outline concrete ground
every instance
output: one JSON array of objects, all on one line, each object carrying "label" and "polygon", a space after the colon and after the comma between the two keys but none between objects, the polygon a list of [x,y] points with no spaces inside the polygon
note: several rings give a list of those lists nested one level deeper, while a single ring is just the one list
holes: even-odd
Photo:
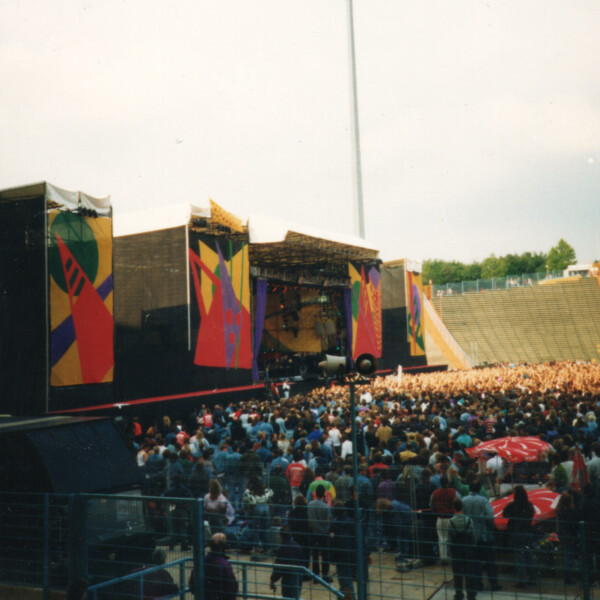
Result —
[{"label": "concrete ground", "polygon": [[[370,555],[368,594],[369,600],[398,600],[453,600],[452,572],[449,565],[444,566],[440,564],[400,571],[396,565],[393,553],[375,552]],[[489,590],[489,584],[484,575],[484,585],[486,589],[477,595],[478,600],[567,600],[583,598],[580,585],[563,585],[561,574],[556,573],[525,589],[517,588],[514,573],[501,564],[499,578],[503,590],[494,592]],[[245,562],[244,566],[236,564],[234,569],[242,590],[243,570],[247,572],[247,590],[249,594],[271,597],[280,596],[281,586],[277,585],[277,593],[273,594],[269,587],[269,580],[273,561],[272,557],[263,557],[255,561],[251,556],[233,551],[228,554],[230,560]],[[306,600],[333,600],[336,596],[316,582],[304,582],[300,596]],[[600,589],[592,588],[590,600],[600,600]],[[169,552],[168,560],[175,560],[184,554],[178,551]],[[334,566],[329,574],[333,577],[333,586],[339,588]],[[177,572],[172,572],[173,577],[177,580]]]}]

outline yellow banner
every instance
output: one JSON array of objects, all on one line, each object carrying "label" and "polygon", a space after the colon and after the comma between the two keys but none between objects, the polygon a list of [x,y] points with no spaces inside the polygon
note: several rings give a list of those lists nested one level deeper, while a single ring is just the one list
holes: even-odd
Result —
[{"label": "yellow banner", "polygon": [[244,231],[244,227],[241,220],[237,217],[225,210],[211,199],[210,198],[211,217],[214,222],[227,226],[233,231],[243,233]]}]

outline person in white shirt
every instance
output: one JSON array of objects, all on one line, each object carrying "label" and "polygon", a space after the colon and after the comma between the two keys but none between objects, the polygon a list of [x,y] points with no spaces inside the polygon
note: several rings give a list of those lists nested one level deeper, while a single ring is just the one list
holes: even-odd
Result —
[{"label": "person in white shirt", "polygon": [[351,456],[353,452],[352,441],[350,436],[344,436],[343,441],[341,447],[341,457],[344,461],[347,456]]},{"label": "person in white shirt", "polygon": [[339,423],[339,418],[336,418],[333,423],[332,427],[328,431],[330,441],[336,455],[340,455],[341,445],[341,439],[342,435],[338,427]]}]

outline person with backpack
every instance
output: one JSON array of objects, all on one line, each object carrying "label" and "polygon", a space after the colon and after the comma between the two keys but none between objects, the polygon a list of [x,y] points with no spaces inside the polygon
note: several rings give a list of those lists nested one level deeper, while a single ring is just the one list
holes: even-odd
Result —
[{"label": "person with backpack", "polygon": [[475,542],[475,528],[471,518],[463,514],[463,500],[459,497],[455,497],[453,501],[454,516],[448,520],[448,547],[451,559],[455,593],[454,600],[462,600],[464,596],[463,585],[466,592],[468,600],[476,600],[478,583],[475,564],[476,557],[474,552]]}]

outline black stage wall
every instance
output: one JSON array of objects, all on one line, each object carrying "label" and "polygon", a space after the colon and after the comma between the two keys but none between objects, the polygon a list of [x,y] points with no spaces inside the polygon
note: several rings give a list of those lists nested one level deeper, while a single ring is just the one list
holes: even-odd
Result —
[{"label": "black stage wall", "polygon": [[47,341],[45,259],[46,251],[45,213],[46,205],[43,184],[19,190],[20,197],[14,198],[10,190],[0,193],[0,313],[0,346],[1,350],[0,393],[0,413],[28,415],[40,414],[46,411],[47,351]]},{"label": "black stage wall", "polygon": [[114,238],[115,316],[115,401],[121,401],[248,385],[252,383],[250,370],[229,370],[211,367],[200,367],[193,364],[195,346],[198,329],[198,318],[195,307],[188,303],[188,246],[186,226]]},{"label": "black stage wall", "polygon": [[382,313],[382,323],[383,341],[382,356],[379,362],[379,369],[384,370],[388,369],[396,370],[399,364],[405,367],[415,367],[427,365],[426,356],[411,356],[408,338],[406,285],[404,261],[399,261],[391,265],[382,265],[381,269]]}]

